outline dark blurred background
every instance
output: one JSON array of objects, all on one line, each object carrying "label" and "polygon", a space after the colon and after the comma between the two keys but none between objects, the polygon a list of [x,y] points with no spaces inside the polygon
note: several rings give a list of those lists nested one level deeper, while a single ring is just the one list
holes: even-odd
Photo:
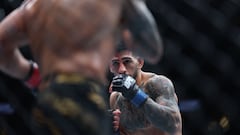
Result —
[{"label": "dark blurred background", "polygon": [[[154,72],[165,75],[173,81],[179,100],[179,106],[181,110],[183,119],[183,135],[240,135],[239,117],[240,111],[240,91],[240,60],[240,0],[145,0],[155,18],[164,43],[164,54],[162,60],[156,65],[145,64],[144,70]],[[34,94],[30,91],[19,81],[0,73],[0,134],[30,134],[27,123],[25,123],[27,113],[35,101]],[[0,20],[4,18],[8,13],[20,5],[23,0],[0,0]],[[28,48],[21,48],[22,52],[31,59]]]}]

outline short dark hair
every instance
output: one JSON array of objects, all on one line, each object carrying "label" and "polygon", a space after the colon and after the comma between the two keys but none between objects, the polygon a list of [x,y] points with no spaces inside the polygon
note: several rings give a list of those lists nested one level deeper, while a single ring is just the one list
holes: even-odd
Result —
[{"label": "short dark hair", "polygon": [[124,41],[122,39],[120,40],[116,43],[116,53],[123,52],[121,51],[129,50],[126,45]]},{"label": "short dark hair", "polygon": [[116,45],[116,48],[115,53],[120,53],[124,51],[131,51],[133,56],[137,58],[139,58],[143,59],[143,57],[142,57],[137,54],[135,54],[137,53],[128,48],[126,44],[123,40],[119,40]]}]

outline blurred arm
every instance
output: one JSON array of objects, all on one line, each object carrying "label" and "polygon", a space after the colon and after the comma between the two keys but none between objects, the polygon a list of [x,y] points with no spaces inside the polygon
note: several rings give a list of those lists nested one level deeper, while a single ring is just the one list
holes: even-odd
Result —
[{"label": "blurred arm", "polygon": [[30,65],[28,61],[24,58],[18,49],[19,46],[23,45],[28,43],[27,37],[25,32],[24,15],[24,10],[25,12],[23,5],[22,6],[16,9],[6,17],[0,22],[0,70],[1,70],[5,73],[11,76],[19,79],[23,79],[26,75],[30,69]]},{"label": "blurred arm", "polygon": [[[159,33],[158,28],[155,21],[153,16],[149,10],[143,0],[127,0],[123,8],[122,15],[122,21],[123,29],[126,29],[130,31],[130,36],[127,34],[123,33],[123,39],[124,39],[127,46],[131,46],[129,48],[135,53],[140,56],[141,56],[146,59],[146,61],[154,64],[158,62],[160,59],[162,55],[163,49],[162,40]],[[127,43],[127,42],[131,40],[133,42]]]}]

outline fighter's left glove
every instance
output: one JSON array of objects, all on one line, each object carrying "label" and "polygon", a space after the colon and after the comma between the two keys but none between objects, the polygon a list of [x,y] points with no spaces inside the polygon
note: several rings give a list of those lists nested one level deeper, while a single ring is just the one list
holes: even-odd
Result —
[{"label": "fighter's left glove", "polygon": [[148,96],[144,91],[140,89],[138,85],[136,84],[136,80],[130,76],[122,74],[121,74],[114,77],[113,76],[112,85],[112,90],[115,91],[121,92],[124,97],[131,101],[131,103],[135,105],[137,107],[139,107],[147,100]]},{"label": "fighter's left glove", "polygon": [[38,66],[35,62],[31,61],[30,62],[30,66],[31,66],[28,74],[25,78],[24,81],[27,86],[31,89],[36,89],[39,85],[41,81],[41,79],[40,74]]}]

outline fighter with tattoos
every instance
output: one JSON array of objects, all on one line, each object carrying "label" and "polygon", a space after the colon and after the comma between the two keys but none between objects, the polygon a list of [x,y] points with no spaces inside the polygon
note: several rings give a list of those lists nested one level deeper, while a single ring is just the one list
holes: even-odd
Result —
[{"label": "fighter with tattoos", "polygon": [[154,73],[147,72],[141,71],[144,64],[144,60],[131,52],[122,48],[116,54],[112,59],[110,66],[110,70],[114,75],[111,85],[109,89],[111,93],[110,98],[110,105],[111,109],[116,110],[112,112],[114,116],[113,125],[115,130],[119,130],[121,135],[182,135],[182,123],[180,111],[178,107],[178,101],[176,93],[173,85],[170,79],[162,75],[158,75]]}]

